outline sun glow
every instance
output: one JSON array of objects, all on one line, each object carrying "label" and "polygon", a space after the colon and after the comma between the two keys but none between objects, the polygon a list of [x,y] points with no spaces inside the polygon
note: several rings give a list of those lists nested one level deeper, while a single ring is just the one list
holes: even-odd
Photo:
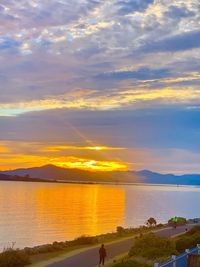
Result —
[{"label": "sun glow", "polygon": [[8,148],[3,146],[0,146],[0,153],[5,153],[9,152]]},{"label": "sun glow", "polygon": [[[79,169],[91,171],[105,171],[126,170],[128,169],[127,164],[120,159],[116,159],[116,153],[113,152],[116,150],[125,150],[126,148],[115,147],[99,146],[92,145],[90,146],[79,146],[61,145],[40,143],[8,142],[0,142],[0,170],[4,170],[20,168],[26,168],[37,167],[49,164],[52,164],[61,167],[75,169]],[[107,153],[101,153],[101,151]]]},{"label": "sun glow", "polygon": [[58,152],[64,150],[92,150],[96,151],[109,150],[123,150],[127,148],[118,147],[114,147],[100,146],[70,146],[60,145],[58,146],[47,146],[42,148],[41,151],[44,152]]},{"label": "sun glow", "polygon": [[68,160],[66,157],[66,162],[63,158],[63,161],[57,161],[62,159],[52,159],[51,162],[56,165],[60,167],[75,169],[74,168],[90,171],[115,171],[119,170],[124,171],[128,169],[127,165],[126,164],[122,162],[108,161],[101,161],[90,159],[86,159],[73,157],[69,157]]},{"label": "sun glow", "polygon": [[104,150],[106,148],[102,147],[97,147],[99,146],[95,147],[88,147],[88,149],[93,150],[99,151],[100,150]]}]

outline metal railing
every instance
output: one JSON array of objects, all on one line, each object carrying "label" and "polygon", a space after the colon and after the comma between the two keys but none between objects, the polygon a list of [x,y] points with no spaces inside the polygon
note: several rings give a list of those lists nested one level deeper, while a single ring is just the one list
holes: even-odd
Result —
[{"label": "metal railing", "polygon": [[184,253],[183,253],[177,256],[173,255],[170,260],[169,260],[166,262],[161,264],[157,263],[154,264],[154,267],[187,267],[187,259],[189,254],[200,254],[200,245],[197,245],[196,247],[189,250],[188,248]]}]

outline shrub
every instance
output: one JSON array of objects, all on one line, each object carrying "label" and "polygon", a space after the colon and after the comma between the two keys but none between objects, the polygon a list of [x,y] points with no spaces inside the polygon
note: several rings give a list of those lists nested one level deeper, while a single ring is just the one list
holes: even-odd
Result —
[{"label": "shrub", "polygon": [[157,224],[156,227],[159,227],[157,228],[162,227],[165,225],[161,223]]},{"label": "shrub", "polygon": [[176,247],[177,251],[182,252],[187,248],[189,249],[193,247],[193,242],[194,242],[192,238],[190,237],[183,237],[179,238],[176,242]]},{"label": "shrub", "polygon": [[200,233],[200,226],[196,226],[194,227],[187,232],[187,235],[192,235],[196,233]]},{"label": "shrub", "polygon": [[139,238],[136,240],[134,245],[129,252],[129,256],[135,256],[135,255],[144,257],[148,259],[154,259],[162,257],[169,256],[176,253],[175,245],[173,241],[168,238],[163,237],[159,237],[152,233],[148,234],[143,236],[144,237]]},{"label": "shrub", "polygon": [[64,245],[63,242],[55,242],[57,241],[53,242],[52,246],[55,251],[62,250],[64,249]]},{"label": "shrub", "polygon": [[117,233],[120,235],[122,235],[125,231],[125,230],[122,226],[118,226],[116,229]]},{"label": "shrub", "polygon": [[200,233],[194,233],[193,235],[189,234],[190,235],[186,234],[186,235],[181,237],[176,240],[176,248],[179,252],[183,252],[186,249],[190,249],[194,247],[198,244],[200,243]]},{"label": "shrub", "polygon": [[80,237],[79,237],[73,241],[71,241],[75,244],[80,245],[85,245],[98,243],[98,239],[96,237],[88,236],[82,236]]},{"label": "shrub", "polygon": [[23,251],[11,249],[5,251],[0,254],[0,267],[19,267],[24,266],[30,263],[30,260],[28,255]]},{"label": "shrub", "polygon": [[146,224],[151,227],[154,226],[156,226],[157,222],[156,222],[155,218],[151,217],[147,220]]}]

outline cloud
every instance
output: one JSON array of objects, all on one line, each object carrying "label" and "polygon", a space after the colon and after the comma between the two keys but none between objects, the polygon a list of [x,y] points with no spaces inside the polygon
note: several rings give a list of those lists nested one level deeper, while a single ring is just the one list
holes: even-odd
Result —
[{"label": "cloud", "polygon": [[14,49],[19,47],[20,43],[15,40],[11,38],[7,37],[0,37],[0,50],[14,50]]},{"label": "cloud", "polygon": [[[198,109],[168,108],[159,108],[120,110],[99,111],[67,110],[51,110],[40,112],[29,113],[16,117],[0,117],[0,126],[1,130],[0,135],[0,140],[10,140],[30,142],[30,141],[47,143],[47,146],[53,145],[58,146],[79,146],[88,147],[92,146],[121,147],[125,148],[136,147],[163,148],[174,148],[189,149],[199,151],[200,149],[198,140],[200,131],[199,116],[200,114]],[[121,150],[117,151],[121,154],[126,152]],[[118,153],[115,149],[114,153]]]},{"label": "cloud", "polygon": [[131,13],[137,11],[141,11],[145,10],[148,6],[154,2],[154,0],[142,0],[144,1],[136,0],[135,1],[129,0],[122,0],[124,1],[119,1],[115,4],[118,6],[118,14],[123,15]]},{"label": "cloud", "polygon": [[0,116],[14,116],[33,111],[52,110],[60,109],[87,110],[111,110],[120,109],[126,106],[126,109],[147,107],[165,105],[180,105],[180,106],[197,104],[200,103],[199,88],[191,88],[187,91],[183,89],[172,88],[168,87],[156,89],[144,88],[139,89],[131,88],[122,90],[104,91],[104,95],[95,92],[87,95],[83,95],[78,98],[76,94],[57,95],[57,97],[51,96],[47,99],[22,102],[16,103],[0,104]]},{"label": "cloud", "polygon": [[173,5],[171,6],[170,6],[168,10],[165,13],[165,15],[169,16],[167,17],[175,18],[180,17],[178,18],[182,17],[185,18],[194,16],[195,14],[195,12],[187,9],[187,8],[183,6],[184,7],[180,7]]},{"label": "cloud", "polygon": [[144,80],[148,80],[157,79],[165,77],[170,76],[169,69],[149,69],[148,67],[144,68],[146,67],[133,71],[119,71],[103,73],[98,75],[97,78],[100,79],[122,80],[131,79]]},{"label": "cloud", "polygon": [[[1,166],[8,166],[12,161],[12,166],[18,167],[50,163],[66,162],[70,164],[74,164],[80,160],[82,163],[86,164],[92,160],[99,162],[124,162],[132,169],[138,169],[147,168],[159,171],[170,172],[192,172],[192,170],[199,171],[199,154],[200,150],[199,141],[200,126],[199,121],[200,110],[174,108],[169,109],[165,108],[133,110],[99,111],[81,111],[59,110],[31,113],[18,117],[0,118],[0,124],[1,130],[0,135],[2,151],[1,156]],[[86,148],[94,147],[107,147],[101,150],[91,149]],[[127,148],[122,150],[118,148]]]},{"label": "cloud", "polygon": [[[101,161],[118,161],[115,156],[124,161],[131,159],[131,166],[144,166],[142,162],[147,161],[148,165],[157,168],[154,163],[163,155],[171,150],[177,155],[175,149],[186,150],[185,158],[189,157],[191,151],[199,151],[198,143],[199,129],[198,123],[200,98],[199,86],[200,82],[200,34],[199,30],[200,8],[198,0],[179,1],[171,0],[150,1],[109,0],[105,1],[89,0],[42,0],[21,0],[20,4],[14,0],[2,0],[0,4],[0,81],[1,85],[0,102],[0,139],[5,141],[22,142],[33,145],[34,151],[21,144],[21,152],[15,151],[14,155],[21,155],[24,161],[23,152],[33,156],[38,156],[35,142],[44,143],[50,147],[71,147],[57,152],[62,156],[93,159]],[[129,148],[122,151],[102,150],[102,157],[95,158],[96,153],[92,150],[71,149],[74,147],[89,147],[92,146]],[[163,156],[163,161],[159,168],[164,169],[169,159]],[[135,162],[136,155],[140,155],[139,161]],[[88,139],[93,145],[89,144]]]},{"label": "cloud", "polygon": [[[20,168],[21,167],[28,167],[41,166],[47,164],[53,164],[61,167],[72,168],[76,168],[85,170],[96,171],[104,171],[123,170],[127,170],[127,164],[124,162],[108,160],[103,159],[97,155],[100,151],[105,150],[111,151],[114,150],[121,150],[121,148],[98,147],[94,147],[58,146],[44,147],[48,144],[43,143],[35,142],[26,143],[28,142],[10,142],[0,142],[1,146],[0,147],[0,170]],[[94,151],[93,153],[81,153],[85,150]],[[62,153],[62,150],[71,150],[67,153]]]},{"label": "cloud", "polygon": [[155,53],[162,52],[170,52],[183,51],[198,48],[200,47],[200,31],[193,31],[191,32],[187,32],[179,34],[176,35],[171,37],[165,38],[161,40],[145,44],[145,45],[142,49],[143,52],[149,52],[147,53],[157,52]]}]

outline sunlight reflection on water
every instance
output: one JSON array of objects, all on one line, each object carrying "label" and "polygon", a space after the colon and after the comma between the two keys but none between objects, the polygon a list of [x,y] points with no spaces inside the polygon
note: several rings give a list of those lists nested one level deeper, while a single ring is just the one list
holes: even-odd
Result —
[{"label": "sunlight reflection on water", "polygon": [[148,217],[153,216],[160,222],[166,222],[172,216],[177,215],[189,218],[195,217],[199,217],[200,211],[200,188],[156,186],[132,186],[122,185],[118,186],[110,185],[86,185],[42,183],[6,182],[0,182],[0,247],[16,242],[17,247],[31,246],[48,243],[55,241],[69,240],[84,234],[90,235],[94,235],[115,230],[118,225],[127,226],[136,226],[144,224]]}]

